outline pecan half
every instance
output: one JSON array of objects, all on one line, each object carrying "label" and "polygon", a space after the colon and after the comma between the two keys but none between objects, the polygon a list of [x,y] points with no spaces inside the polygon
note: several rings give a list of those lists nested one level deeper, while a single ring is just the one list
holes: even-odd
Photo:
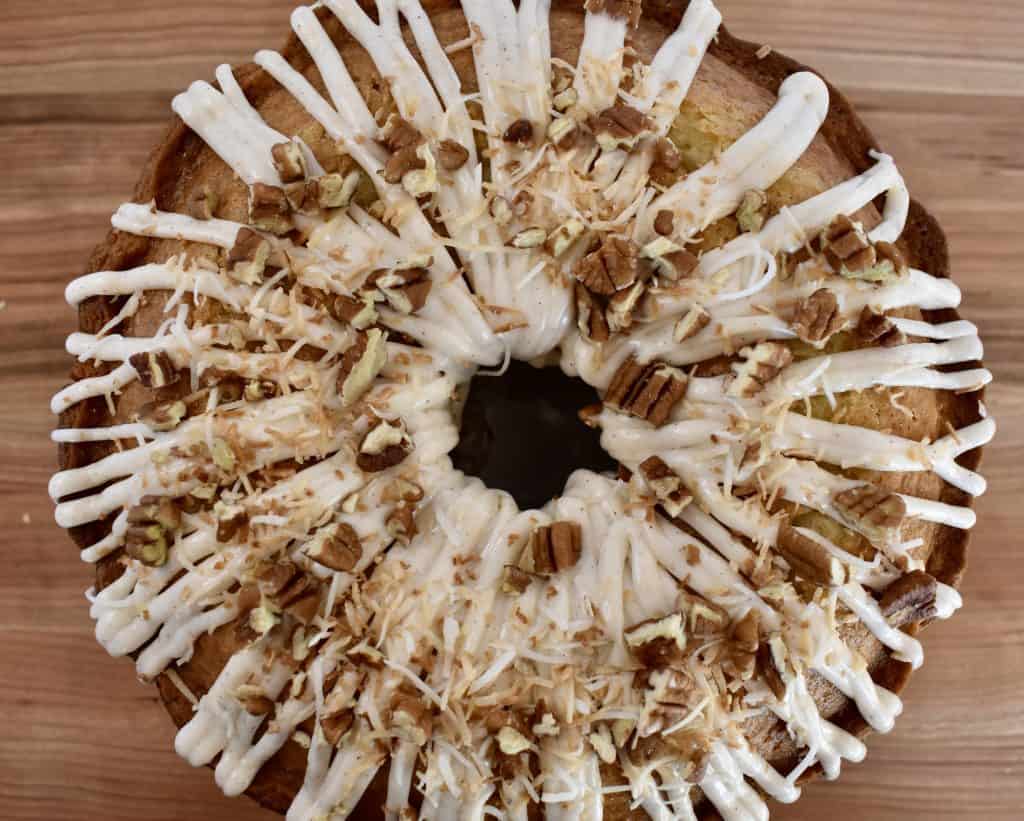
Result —
[{"label": "pecan half", "polygon": [[338,391],[344,406],[349,406],[359,401],[367,392],[387,362],[386,334],[377,328],[372,328],[367,332],[358,334],[356,340],[344,353],[337,379]]},{"label": "pecan half", "polygon": [[333,570],[341,572],[352,572],[362,557],[363,552],[361,540],[354,528],[350,524],[343,522],[336,522],[319,529],[304,551],[309,558],[318,563]]},{"label": "pecan half", "polygon": [[455,171],[463,167],[469,159],[469,151],[462,145],[454,140],[449,139],[445,139],[438,144],[437,157],[438,164],[446,171]]},{"label": "pecan half", "polygon": [[744,348],[740,353],[745,357],[742,362],[733,365],[735,376],[728,389],[729,395],[749,398],[761,392],[769,382],[777,376],[780,371],[792,362],[792,353],[785,345],[775,342],[762,342],[751,348]]},{"label": "pecan half", "polygon": [[262,281],[267,262],[272,249],[269,241],[260,234],[247,227],[242,227],[238,232],[234,243],[228,254],[227,261],[227,269],[229,276],[238,281],[247,284],[255,284]]},{"label": "pecan half", "polygon": [[576,282],[574,290],[577,312],[577,325],[582,335],[593,342],[606,342],[610,337],[610,331],[603,307],[592,293],[580,283]]},{"label": "pecan half", "polygon": [[632,286],[617,292],[609,299],[606,316],[610,332],[614,334],[627,330],[632,327],[634,314],[647,288],[647,282],[639,278]]},{"label": "pecan half", "polygon": [[632,626],[625,631],[624,636],[627,646],[640,663],[650,668],[659,668],[679,663],[684,659],[687,642],[683,614],[673,613],[662,617],[649,619]]},{"label": "pecan half", "polygon": [[916,570],[901,577],[889,585],[884,592],[879,604],[882,613],[891,625],[898,627],[932,618],[937,614],[936,600],[938,584],[935,578],[923,571]]},{"label": "pecan half", "polygon": [[892,531],[899,528],[906,515],[906,506],[902,497],[885,489],[869,484],[862,484],[836,494],[833,500],[840,513],[849,521],[860,526],[872,540],[883,538]]},{"label": "pecan half", "polygon": [[364,472],[379,472],[402,463],[413,450],[413,443],[400,420],[393,422],[381,419],[363,438],[357,457],[357,464]]},{"label": "pecan half", "polygon": [[711,314],[701,304],[694,304],[676,324],[673,331],[674,342],[681,343],[694,336],[706,327],[711,321]]},{"label": "pecan half", "polygon": [[389,535],[403,545],[408,545],[412,539],[418,532],[415,520],[415,509],[413,505],[404,502],[394,508],[386,521],[385,526]]},{"label": "pecan half", "polygon": [[824,342],[833,334],[840,330],[844,323],[838,308],[838,302],[834,293],[826,288],[820,288],[798,304],[792,323],[792,327],[802,341],[813,343]]},{"label": "pecan half", "polygon": [[606,405],[647,421],[657,427],[664,425],[669,419],[673,410],[685,395],[689,379],[682,371],[662,363],[656,362],[645,365],[638,363],[635,356],[631,356],[616,372],[606,393],[604,401]]},{"label": "pecan half", "polygon": [[654,124],[645,114],[621,101],[617,102],[590,119],[590,125],[600,147],[607,152],[620,148],[632,149],[640,138],[652,130]]},{"label": "pecan half", "polygon": [[274,145],[271,150],[273,163],[283,183],[293,183],[304,179],[306,175],[306,162],[299,142],[289,141]]},{"label": "pecan half", "polygon": [[682,479],[658,456],[650,456],[639,465],[639,470],[648,485],[655,494],[664,510],[670,517],[675,518],[692,502],[693,498],[686,488]]},{"label": "pecan half", "polygon": [[640,275],[639,249],[631,240],[621,237],[606,236],[598,248],[585,256],[580,262],[575,272],[576,278],[595,294],[609,296],[634,284]]},{"label": "pecan half", "polygon": [[160,389],[176,383],[180,380],[182,374],[174,365],[166,350],[147,351],[134,354],[129,357],[129,363],[137,372],[139,381],[144,387],[152,389]]},{"label": "pecan half", "polygon": [[786,519],[780,524],[775,548],[786,560],[796,575],[818,585],[832,587],[840,586],[845,583],[847,576],[846,568],[838,558],[833,555],[819,542],[803,534],[791,525]]},{"label": "pecan half", "polygon": [[294,228],[291,213],[291,207],[284,189],[257,182],[250,188],[249,199],[249,221],[251,225],[258,229],[278,235],[286,234]]}]

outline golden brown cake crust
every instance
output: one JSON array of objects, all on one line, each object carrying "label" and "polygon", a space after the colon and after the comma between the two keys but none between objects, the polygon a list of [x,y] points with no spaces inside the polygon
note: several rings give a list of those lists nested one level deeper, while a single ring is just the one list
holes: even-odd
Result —
[{"label": "golden brown cake crust", "polygon": [[[713,104],[734,106],[736,119],[756,118],[769,106],[784,78],[805,67],[775,51],[759,58],[759,46],[737,39],[722,27],[697,78],[694,93]],[[180,210],[184,195],[201,179],[232,174],[177,117],[162,143],[153,152],[134,192],[135,202],[155,201],[162,210]],[[800,165],[813,167],[827,185],[863,171],[870,165],[869,151],[879,145],[844,96],[830,85],[830,110],[821,132]],[[306,753],[291,742],[262,769],[247,793],[265,807],[283,813],[302,782]],[[934,218],[917,202],[913,202],[901,243],[911,264],[941,278],[950,276],[946,239]],[[122,270],[157,257],[166,258],[174,244],[111,231],[91,256],[87,270]],[[197,693],[205,692],[235,647],[230,624],[198,642],[192,660],[178,669],[183,680]],[[934,525],[927,571],[943,582],[957,587],[965,570],[968,532]],[[867,632],[849,639],[868,658],[873,678],[892,692],[901,692],[910,677],[910,665],[894,660]],[[675,28],[687,4],[678,0],[647,1],[636,45],[641,53],[656,46],[658,37]],[[957,429],[978,419],[980,394],[957,396],[944,391],[925,412],[933,420],[946,420]],[[820,681],[811,681],[813,691],[835,723],[860,737],[869,729],[854,705]],[[567,26],[552,26],[552,51],[566,56],[578,47],[582,3],[554,1],[552,14],[565,16]],[[779,724],[761,727],[753,739],[774,765],[784,772],[795,763],[796,750]],[[240,85],[258,109],[278,91],[273,79],[251,63],[235,70]],[[88,427],[109,423],[110,417],[103,397],[79,403],[61,415],[61,427]],[[192,716],[192,705],[165,675],[156,682],[165,705],[178,727]],[[61,469],[89,464],[107,453],[107,443],[60,445]],[[117,312],[100,296],[81,304],[78,325],[83,332],[95,332]],[[438,31],[442,42],[461,37],[457,4],[448,0],[423,0],[428,13],[448,15]],[[931,476],[912,479],[916,490],[952,504],[970,506],[971,498]],[[387,769],[383,768],[357,809],[355,817],[377,817],[383,808]],[[311,60],[293,35],[281,54],[301,71],[310,76]],[[72,537],[81,548],[98,540],[108,526],[99,522],[72,529]],[[117,553],[97,565],[97,586],[102,588],[121,573]],[[629,815],[627,799],[610,795],[605,808],[614,820]],[[968,468],[977,469],[982,449],[975,449],[959,460]],[[925,312],[933,322],[956,319],[956,311]],[[343,42],[340,26],[324,17],[325,26],[336,42]],[[459,73],[468,72],[469,57],[465,51],[455,61]],[[71,375],[76,379],[96,373],[82,364]],[[349,42],[345,58],[366,56]],[[117,415],[125,414],[132,397],[121,397]],[[815,766],[800,781],[811,779],[821,769]],[[704,801],[703,813],[713,816],[715,811]]]}]

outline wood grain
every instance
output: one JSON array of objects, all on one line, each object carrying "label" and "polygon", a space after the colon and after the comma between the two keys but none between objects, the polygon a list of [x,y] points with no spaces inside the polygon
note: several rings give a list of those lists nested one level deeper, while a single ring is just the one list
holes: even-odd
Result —
[{"label": "wood grain", "polygon": [[[192,771],[172,753],[172,729],[152,690],[135,682],[130,663],[107,658],[94,642],[83,595],[92,575],[54,524],[45,486],[55,462],[47,400],[66,378],[68,363],[61,350],[74,318],[61,299],[64,286],[81,268],[117,204],[130,194],[138,169],[167,126],[169,96],[223,61],[240,61],[258,48],[282,42],[292,0],[160,0],[5,0],[0,11],[0,219],[0,331],[0,524],[7,558],[0,579],[0,817],[7,819],[272,819],[247,801],[223,799],[206,770]],[[927,635],[928,662],[907,691],[906,710],[894,735],[872,739],[867,763],[847,767],[838,784],[811,786],[798,806],[776,809],[779,819],[1019,818],[1024,801],[1024,621],[1017,584],[1024,576],[1024,471],[1024,282],[1019,261],[1024,257],[1024,165],[1020,148],[1024,106],[1024,5],[1018,0],[862,0],[857,5],[830,0],[718,0],[734,33],[770,44],[819,68],[850,95],[887,149],[894,153],[916,195],[936,212],[948,232],[966,316],[980,325],[996,380],[987,401],[1002,428],[984,463],[992,489],[980,502],[964,612]]]}]

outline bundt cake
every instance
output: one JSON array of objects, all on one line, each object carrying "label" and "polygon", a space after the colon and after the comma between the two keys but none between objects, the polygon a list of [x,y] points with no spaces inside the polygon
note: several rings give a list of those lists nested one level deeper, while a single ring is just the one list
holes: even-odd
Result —
[{"label": "bundt cake", "polygon": [[[89,597],[99,643],[154,683],[179,728],[175,748],[191,765],[211,765],[218,785],[296,819],[595,819],[609,817],[765,819],[768,799],[793,803],[809,776],[838,777],[842,760],[861,761],[867,730],[889,731],[902,708],[898,693],[922,659],[919,626],[957,611],[980,452],[995,430],[980,398],[989,377],[975,326],[958,318],[943,236],[845,101],[818,76],[780,55],[730,37],[712,0],[461,0],[326,0],[293,12],[288,46],[192,86],[173,100],[177,118],[84,274],[66,288],[80,326],[68,339],[73,381],[52,399],[62,466],[49,485],[57,516],[97,571]],[[597,437],[618,471],[575,470],[558,496],[531,510],[452,463],[468,395],[518,361],[591,387],[594,401],[579,407],[578,435]],[[523,435],[515,443],[538,477],[549,474],[548,455]]]}]

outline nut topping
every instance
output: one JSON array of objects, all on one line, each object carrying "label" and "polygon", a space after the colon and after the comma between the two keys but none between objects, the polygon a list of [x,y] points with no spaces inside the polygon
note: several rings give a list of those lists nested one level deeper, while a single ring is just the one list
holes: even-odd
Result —
[{"label": "nut topping", "polygon": [[507,143],[523,145],[529,144],[533,141],[534,127],[532,123],[527,119],[518,119],[508,126],[501,139]]},{"label": "nut topping", "polygon": [[872,245],[862,224],[854,221],[845,215],[839,215],[820,236],[818,242],[832,268],[843,277],[872,282],[888,282],[907,273],[907,263],[897,248],[890,243],[880,242]]},{"label": "nut topping", "polygon": [[357,464],[364,472],[379,472],[402,463],[413,450],[413,444],[400,419],[393,422],[381,419],[364,437],[357,455]]},{"label": "nut topping", "polygon": [[639,469],[649,487],[653,491],[667,514],[672,518],[676,518],[692,501],[693,497],[686,489],[682,479],[658,456],[651,456],[639,465]]},{"label": "nut topping", "polygon": [[506,565],[503,571],[501,591],[509,595],[518,594],[522,594],[529,586],[532,580],[532,576],[527,572],[513,565]]},{"label": "nut topping", "polygon": [[393,153],[407,147],[419,145],[424,139],[421,133],[408,121],[396,114],[391,114],[382,129],[381,142],[387,150]]},{"label": "nut topping", "polygon": [[787,686],[794,676],[795,672],[789,658],[788,649],[781,635],[773,634],[769,640],[760,644],[756,656],[756,665],[758,671],[777,699],[781,700],[785,698]]},{"label": "nut topping", "polygon": [[418,145],[409,145],[402,148],[391,155],[385,164],[383,174],[385,181],[391,184],[396,184],[402,181],[405,175],[413,171],[426,169],[426,161],[418,152]]},{"label": "nut topping", "polygon": [[181,400],[177,400],[167,403],[146,405],[140,411],[140,419],[155,431],[163,432],[175,429],[188,414],[188,408],[185,402]]},{"label": "nut topping", "polygon": [[901,496],[870,484],[862,484],[837,493],[833,500],[840,513],[849,521],[862,529],[868,537],[875,541],[884,539],[886,535],[900,527],[906,515],[906,504]]},{"label": "nut topping", "polygon": [[787,519],[779,525],[776,548],[797,576],[824,587],[837,587],[845,583],[847,575],[845,566],[820,543],[793,527]]},{"label": "nut topping", "polygon": [[439,144],[437,152],[437,160],[439,165],[446,171],[455,171],[463,167],[469,159],[469,151],[459,143],[450,139],[445,139]]},{"label": "nut topping", "polygon": [[859,338],[868,343],[875,342],[884,347],[890,347],[902,344],[905,340],[905,336],[886,315],[874,312],[869,306],[865,306],[860,315],[856,331]]},{"label": "nut topping", "polygon": [[569,569],[577,564],[582,551],[582,532],[579,523],[568,521],[556,521],[547,525],[536,528],[533,532],[524,558],[527,563],[526,570],[537,574],[546,575]]},{"label": "nut topping", "polygon": [[213,219],[217,207],[219,203],[219,198],[215,191],[207,186],[202,186],[200,189],[194,192],[189,196],[187,209],[190,216],[196,219],[205,221]]},{"label": "nut topping", "polygon": [[618,100],[615,104],[591,118],[590,124],[599,145],[605,152],[621,148],[631,149],[636,145],[640,138],[653,129],[653,124],[648,117],[636,109]]},{"label": "nut topping", "polygon": [[553,119],[549,125],[547,131],[547,139],[560,150],[567,150],[573,147],[576,143],[579,133],[576,121],[571,116],[567,116]]},{"label": "nut topping", "polygon": [[765,221],[765,211],[768,200],[764,191],[753,189],[746,192],[743,197],[736,213],[737,222],[741,231],[746,232],[756,232],[761,230]]},{"label": "nut topping", "polygon": [[245,509],[242,505],[218,502],[213,506],[217,521],[216,537],[218,542],[223,543],[230,542],[237,538],[244,541],[248,536],[249,516]]},{"label": "nut topping", "polygon": [[343,356],[337,379],[338,389],[344,406],[349,406],[360,400],[366,393],[387,362],[386,334],[377,328],[372,328],[367,332],[358,334],[355,343],[346,350]]},{"label": "nut topping", "polygon": [[673,613],[660,618],[653,618],[639,623],[627,629],[624,634],[625,641],[632,653],[641,663],[650,668],[659,668],[679,663],[683,660],[687,641],[682,613]]},{"label": "nut topping", "polygon": [[577,325],[582,335],[593,342],[606,342],[610,337],[610,329],[603,308],[594,295],[585,287],[577,281],[574,288],[577,312]]},{"label": "nut topping", "polygon": [[274,701],[267,696],[262,689],[255,685],[246,684],[238,688],[235,693],[235,697],[241,705],[250,715],[259,716],[267,715],[273,712],[276,706]]},{"label": "nut topping", "polygon": [[347,322],[354,328],[358,330],[364,330],[375,324],[379,318],[372,294],[365,293],[355,297],[344,295],[336,295],[333,300],[328,303],[328,309],[332,316],[339,320]]},{"label": "nut topping", "polygon": [[304,179],[307,172],[305,159],[301,146],[297,141],[288,141],[274,145],[271,150],[273,163],[283,183],[293,183]]},{"label": "nut topping", "polygon": [[670,280],[675,281],[687,276],[695,270],[699,262],[695,255],[663,236],[661,236],[645,245],[641,253],[642,257],[650,260],[657,275]]},{"label": "nut topping", "polygon": [[661,236],[670,236],[674,230],[674,216],[672,211],[666,209],[662,209],[657,212],[653,225],[655,232]]},{"label": "nut topping", "polygon": [[607,406],[645,420],[657,427],[664,425],[669,419],[673,410],[685,395],[689,378],[682,372],[665,364],[656,362],[644,365],[637,362],[635,356],[631,356],[617,371],[606,393],[604,401]]},{"label": "nut topping", "polygon": [[257,182],[251,187],[249,197],[249,221],[256,229],[266,231],[278,235],[286,234],[292,230],[293,226],[291,214],[291,207],[284,189]]},{"label": "nut topping", "polygon": [[889,585],[883,594],[879,604],[882,613],[892,626],[897,627],[933,618],[937,615],[936,599],[938,585],[936,579],[924,571],[916,570],[901,577]]},{"label": "nut topping", "polygon": [[433,720],[429,709],[420,698],[412,695],[400,694],[396,699],[391,711],[391,726],[397,730],[400,737],[421,747],[430,738],[433,728]]},{"label": "nut topping", "polygon": [[171,499],[164,497],[146,496],[138,504],[127,512],[128,527],[125,534],[125,548],[129,556],[150,567],[160,567],[167,563],[168,555],[168,534],[180,525],[180,513]]},{"label": "nut topping", "polygon": [[266,265],[272,249],[270,242],[257,232],[247,227],[243,227],[238,231],[234,244],[228,253],[227,262],[227,270],[230,277],[245,284],[255,284],[262,281]]},{"label": "nut topping", "polygon": [[498,732],[497,739],[500,752],[506,755],[514,756],[529,750],[531,746],[530,742],[521,732],[511,725],[502,726]]},{"label": "nut topping", "polygon": [[701,304],[694,304],[688,311],[676,324],[673,331],[674,342],[681,343],[694,336],[706,327],[711,321],[711,314]]},{"label": "nut topping", "polygon": [[129,357],[129,362],[136,371],[140,382],[144,387],[152,389],[160,389],[178,382],[182,374],[175,367],[170,357],[165,350],[147,351],[134,354]]},{"label": "nut topping", "polygon": [[414,314],[424,306],[431,290],[432,282],[426,269],[420,266],[406,269],[388,272],[376,278],[374,284],[393,309],[403,314]]},{"label": "nut topping", "polygon": [[385,524],[386,529],[389,535],[403,545],[408,545],[418,531],[415,521],[415,510],[413,506],[403,502],[395,508],[389,516]]},{"label": "nut topping", "polygon": [[816,291],[798,305],[791,325],[801,340],[810,343],[824,342],[842,327],[843,321],[838,309],[838,302],[834,293],[825,287]]},{"label": "nut topping", "polygon": [[363,552],[361,540],[354,528],[346,522],[335,522],[319,529],[303,551],[314,561],[337,572],[352,572],[362,557]]},{"label": "nut topping", "polygon": [[792,353],[785,345],[775,342],[762,342],[754,346],[745,348],[740,352],[745,358],[742,363],[734,364],[735,377],[727,390],[729,395],[749,398],[761,392],[769,382],[777,376],[780,371],[792,362]]},{"label": "nut topping", "polygon": [[595,294],[609,296],[634,284],[640,275],[640,266],[637,245],[630,240],[622,237],[606,236],[598,249],[585,256],[581,261],[575,272],[576,278]]}]

